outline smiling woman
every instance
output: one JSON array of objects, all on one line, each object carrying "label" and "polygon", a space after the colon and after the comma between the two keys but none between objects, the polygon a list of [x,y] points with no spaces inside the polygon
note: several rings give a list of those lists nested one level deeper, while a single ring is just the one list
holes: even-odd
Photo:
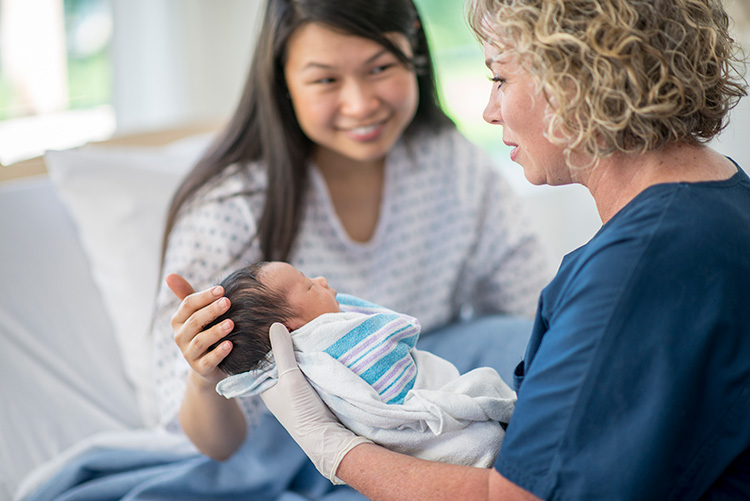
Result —
[{"label": "smiling woman", "polygon": [[[284,67],[284,74],[299,126],[307,137],[317,145],[312,157],[329,187],[330,195],[346,232],[357,242],[367,242],[372,238],[378,219],[384,175],[385,157],[414,118],[419,98],[416,77],[410,61],[413,56],[408,40],[404,35],[394,34],[389,37],[401,53],[393,53],[375,41],[341,33],[316,24],[309,24],[299,28],[289,40],[289,56]],[[359,178],[359,182],[351,183],[352,176]]]},{"label": "smiling woman", "polygon": [[[179,427],[209,456],[224,459],[268,432],[261,426],[262,404],[250,396],[226,401],[212,391],[222,374],[218,366],[228,353],[226,343],[214,344],[227,333],[219,325],[203,328],[230,308],[209,290],[217,275],[226,275],[245,262],[286,261],[310,277],[325,276],[330,286],[417,317],[424,329],[424,344],[465,371],[481,365],[495,367],[507,380],[525,345],[537,294],[550,273],[547,257],[508,183],[481,150],[461,136],[439,105],[430,52],[421,20],[412,0],[268,0],[245,90],[233,117],[208,153],[188,175],[174,199],[167,227],[162,274],[171,278],[159,293],[154,329],[162,422],[173,429]],[[473,328],[474,322],[456,322],[465,311],[488,316],[482,328]],[[525,315],[513,328],[502,328],[500,314]],[[211,350],[196,350],[194,346],[217,346]],[[286,435],[277,437],[278,444],[290,441]]]}]

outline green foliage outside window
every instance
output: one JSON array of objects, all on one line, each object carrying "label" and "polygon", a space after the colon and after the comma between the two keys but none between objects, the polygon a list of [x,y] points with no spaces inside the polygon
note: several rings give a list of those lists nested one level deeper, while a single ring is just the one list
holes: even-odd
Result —
[{"label": "green foliage outside window", "polygon": [[[67,109],[82,109],[110,103],[112,92],[110,47],[112,23],[110,0],[60,0],[63,6],[65,31],[65,51],[67,75]],[[4,72],[0,60],[0,120],[23,117],[35,112],[23,98],[25,90],[13,84]]]},{"label": "green foliage outside window", "polygon": [[70,108],[87,108],[111,102],[111,70],[110,45],[112,24],[109,0],[64,0],[65,21],[67,38],[68,83]]},{"label": "green foliage outside window", "polygon": [[4,76],[0,67],[0,120],[3,120],[7,118],[11,118],[13,109],[17,107],[16,97],[13,92],[10,84]]},{"label": "green foliage outside window", "polygon": [[482,47],[469,28],[464,10],[466,3],[462,0],[415,0],[421,16],[425,24],[429,43],[434,58],[441,101],[444,109],[468,138],[483,147],[489,152],[504,149],[501,139],[502,131],[499,127],[487,124],[481,117],[492,86],[488,80],[489,72],[485,66]]}]

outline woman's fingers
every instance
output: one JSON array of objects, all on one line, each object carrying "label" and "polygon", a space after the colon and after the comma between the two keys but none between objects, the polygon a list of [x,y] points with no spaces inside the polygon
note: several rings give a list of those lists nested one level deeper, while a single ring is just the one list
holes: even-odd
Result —
[{"label": "woman's fingers", "polygon": [[204,378],[214,379],[217,373],[217,366],[231,350],[232,344],[228,341],[222,343],[209,352],[210,347],[232,331],[234,325],[230,319],[226,319],[221,322],[206,329],[205,327],[229,309],[230,303],[228,298],[223,297],[224,291],[221,286],[215,286],[195,293],[191,284],[178,274],[171,274],[166,277],[166,283],[176,296],[181,299],[181,303],[177,310],[172,317],[172,325],[175,342],[179,347],[184,357],[195,371]]},{"label": "woman's fingers", "polygon": [[204,378],[212,382],[216,382],[225,376],[218,368],[219,363],[228,355],[232,348],[231,342],[225,341],[212,350],[204,353],[201,353],[192,361],[191,366],[195,372]]},{"label": "woman's fingers", "polygon": [[[175,334],[175,341],[181,349],[186,358],[196,358],[202,356],[209,347],[231,331],[232,325],[231,320],[227,319],[209,328],[205,327],[229,309],[230,301],[223,297],[197,309],[195,305],[204,305],[207,298],[193,298],[194,294],[185,299],[178,310],[173,319],[173,327]],[[186,313],[190,315],[185,322],[181,323],[174,318],[183,317]],[[195,293],[199,296],[204,293]]]},{"label": "woman's fingers", "polygon": [[209,324],[229,309],[230,303],[229,299],[222,296],[224,291],[221,285],[197,292],[190,292],[194,289],[185,279],[178,275],[172,274],[167,277],[167,283],[170,288],[178,297],[182,297],[182,302],[172,317],[171,323],[175,333],[175,340],[187,357],[189,349],[193,358],[202,355],[207,348],[231,331],[232,324],[231,320],[226,320],[204,331],[204,327]]},{"label": "woman's fingers", "polygon": [[[209,361],[216,356],[215,352],[222,347],[219,346],[209,353],[208,349],[222,338],[231,332],[233,325],[231,320],[227,319],[208,329],[198,332],[187,344],[183,350],[184,356],[189,360],[196,360],[204,357],[210,354]],[[219,356],[218,361],[224,358],[224,356]]]},{"label": "woman's fingers", "polygon": [[[173,328],[177,330],[182,324],[191,323],[193,328],[197,328],[196,332],[200,330],[207,324],[226,311],[229,307],[229,300],[222,297],[224,291],[221,286],[217,286],[195,293],[191,293],[183,298],[182,302],[173,316],[172,321]],[[205,308],[210,305],[212,308]]]},{"label": "woman's fingers", "polygon": [[[231,350],[232,344],[228,340],[209,351],[209,348],[231,332],[234,326],[233,322],[229,319],[225,319],[219,323],[208,328],[204,327],[229,309],[229,300],[225,298],[220,298],[194,312],[179,328],[175,326],[175,342],[180,348],[184,357],[195,371],[204,378],[214,381],[219,373],[217,366]],[[183,302],[189,310],[191,295]],[[192,295],[202,295],[206,291]],[[196,304],[204,304],[201,299]]]}]

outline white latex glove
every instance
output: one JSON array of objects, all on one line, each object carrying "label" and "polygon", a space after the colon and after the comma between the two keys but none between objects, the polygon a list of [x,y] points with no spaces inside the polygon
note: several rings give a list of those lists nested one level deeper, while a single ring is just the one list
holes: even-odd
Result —
[{"label": "white latex glove", "polygon": [[358,436],[342,425],[323,402],[299,369],[295,358],[291,336],[287,329],[280,323],[274,323],[271,327],[269,333],[272,349],[278,372],[278,382],[270,389],[260,394],[267,407],[274,415],[308,456],[319,471],[334,484],[343,484],[335,475],[341,460],[354,447],[362,443],[372,443],[368,439]]}]

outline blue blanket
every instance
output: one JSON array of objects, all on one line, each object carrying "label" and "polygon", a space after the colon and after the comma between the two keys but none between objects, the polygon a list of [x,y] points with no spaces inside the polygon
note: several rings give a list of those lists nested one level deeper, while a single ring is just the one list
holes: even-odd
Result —
[{"label": "blue blanket", "polygon": [[[346,486],[334,486],[317,472],[313,465],[274,418],[269,415],[260,425],[261,433],[256,434],[256,439],[245,443],[242,449],[226,462],[214,461],[196,452],[188,453],[181,447],[138,449],[98,445],[82,451],[74,457],[46,483],[29,497],[28,501],[61,500],[87,501],[124,500],[174,501],[179,500],[268,500],[291,501],[315,499],[328,500],[365,500],[362,496]],[[159,434],[154,434],[154,440],[158,440]]]}]

